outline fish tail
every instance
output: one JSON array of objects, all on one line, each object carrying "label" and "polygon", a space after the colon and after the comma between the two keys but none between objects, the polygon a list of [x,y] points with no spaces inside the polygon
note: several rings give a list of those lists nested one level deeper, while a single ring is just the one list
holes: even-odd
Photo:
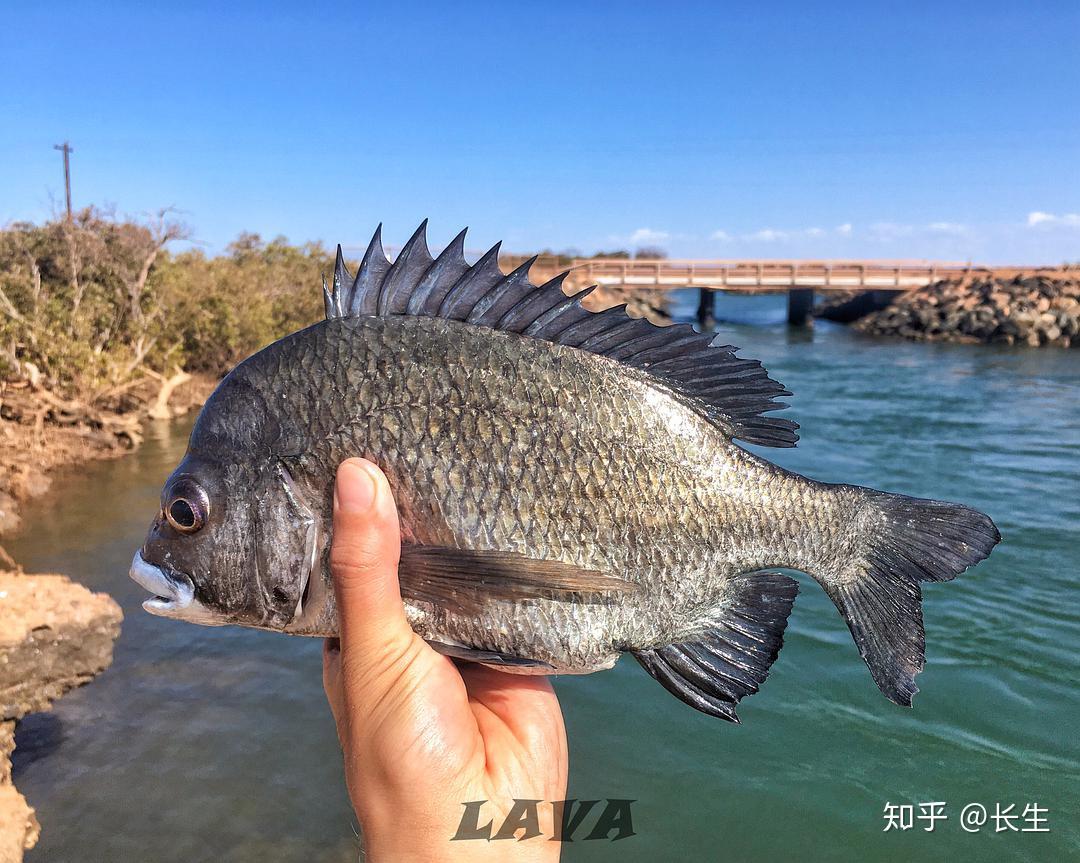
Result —
[{"label": "fish tail", "polygon": [[921,581],[947,581],[987,557],[1001,537],[991,518],[964,505],[857,489],[863,501],[855,550],[830,577],[815,576],[840,611],[877,686],[887,698],[900,705],[911,706],[911,698],[918,690],[913,678],[923,669],[925,641],[922,614]]}]

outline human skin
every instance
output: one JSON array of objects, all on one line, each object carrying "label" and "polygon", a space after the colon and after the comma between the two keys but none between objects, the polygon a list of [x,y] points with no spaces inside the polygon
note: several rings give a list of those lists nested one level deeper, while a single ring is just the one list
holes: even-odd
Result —
[{"label": "human skin", "polygon": [[[507,674],[474,664],[458,664],[433,650],[407,624],[396,575],[400,551],[398,516],[390,487],[378,467],[364,459],[348,459],[338,468],[334,501],[334,533],[330,562],[340,620],[340,639],[328,639],[324,651],[323,680],[343,751],[347,788],[360,825],[367,861],[386,861],[556,861],[562,844],[554,840],[551,802],[565,799],[568,753],[562,713],[550,683],[546,677]],[[522,840],[451,840],[458,830],[466,802],[485,800],[478,825],[492,821],[491,834],[496,834],[515,799],[539,800],[541,836]]]}]

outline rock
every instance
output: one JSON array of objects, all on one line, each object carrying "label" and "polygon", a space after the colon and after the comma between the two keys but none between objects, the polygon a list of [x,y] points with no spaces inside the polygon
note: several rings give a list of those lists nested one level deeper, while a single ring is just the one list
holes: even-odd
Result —
[{"label": "rock", "polygon": [[111,664],[113,643],[118,635],[122,613],[117,603],[105,594],[96,594],[60,575],[0,574],[0,720],[17,719],[28,713],[47,709],[50,702],[71,688],[87,682]]},{"label": "rock", "polygon": [[1080,276],[1076,269],[1062,268],[1025,277],[1000,278],[989,272],[966,280],[944,281],[900,295],[888,309],[868,315],[855,323],[855,327],[869,333],[899,335],[913,339],[1023,343],[1033,346],[1074,344],[1080,331]]},{"label": "rock", "polygon": [[1021,330],[1015,319],[1011,318],[1005,318],[999,326],[999,332],[1009,337],[1010,341],[1016,336],[1020,334]]},{"label": "rock", "polygon": [[10,759],[15,747],[14,739],[15,721],[0,722],[0,863],[19,863],[23,858],[23,852],[36,844],[40,829],[33,810],[11,783],[11,764]]},{"label": "rock", "polygon": [[113,644],[119,633],[122,613],[117,603],[105,594],[95,593],[61,575],[30,575],[0,571],[0,863],[16,863],[22,859],[22,851],[34,846],[39,830],[33,811],[11,783],[10,756],[14,748],[14,722],[26,714],[49,709],[51,702],[69,689],[87,682],[111,664]]},{"label": "rock", "polygon": [[18,791],[10,784],[0,784],[0,863],[22,863],[24,851],[34,847],[41,831],[33,810]]}]

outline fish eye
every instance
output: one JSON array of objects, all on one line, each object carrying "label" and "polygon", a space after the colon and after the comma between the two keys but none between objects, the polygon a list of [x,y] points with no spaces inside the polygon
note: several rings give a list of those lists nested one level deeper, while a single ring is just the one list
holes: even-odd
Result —
[{"label": "fish eye", "polygon": [[163,509],[166,520],[177,531],[184,534],[192,534],[204,527],[209,515],[209,500],[204,490],[190,478],[180,478],[170,489]]}]

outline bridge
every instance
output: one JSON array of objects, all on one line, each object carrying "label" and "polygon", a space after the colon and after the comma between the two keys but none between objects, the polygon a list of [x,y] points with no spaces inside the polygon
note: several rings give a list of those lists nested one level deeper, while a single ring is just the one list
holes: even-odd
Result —
[{"label": "bridge", "polygon": [[[545,280],[564,270],[570,270],[566,285],[571,289],[581,289],[593,284],[615,288],[658,290],[698,287],[701,291],[698,316],[703,325],[711,315],[712,301],[711,290],[752,294],[786,292],[788,296],[788,318],[790,323],[801,326],[809,321],[815,292],[849,291],[873,293],[867,300],[885,306],[893,294],[925,286],[942,279],[960,279],[980,274],[1006,275],[1033,272],[1031,267],[986,267],[965,263],[899,260],[895,261],[805,260],[719,260],[625,259],[603,258],[566,260],[550,256],[540,256],[530,271],[534,281]],[[502,261],[506,267],[519,264],[526,259],[508,256]]]},{"label": "bridge", "polygon": [[[655,291],[691,288],[699,289],[698,318],[703,327],[711,323],[714,291],[753,294],[787,292],[788,322],[796,326],[810,323],[815,292],[851,292],[860,295],[858,315],[887,305],[895,294],[923,287],[941,280],[962,280],[974,277],[1010,278],[1038,273],[1060,274],[1069,267],[1011,266],[983,266],[970,263],[920,260],[801,260],[573,258],[548,254],[537,256],[529,272],[532,281],[538,285],[568,270],[565,288],[570,294],[594,284],[614,289],[633,289]],[[531,258],[527,255],[501,254],[498,261],[503,272],[510,272]],[[482,253],[475,250],[469,257],[478,258]]]}]

